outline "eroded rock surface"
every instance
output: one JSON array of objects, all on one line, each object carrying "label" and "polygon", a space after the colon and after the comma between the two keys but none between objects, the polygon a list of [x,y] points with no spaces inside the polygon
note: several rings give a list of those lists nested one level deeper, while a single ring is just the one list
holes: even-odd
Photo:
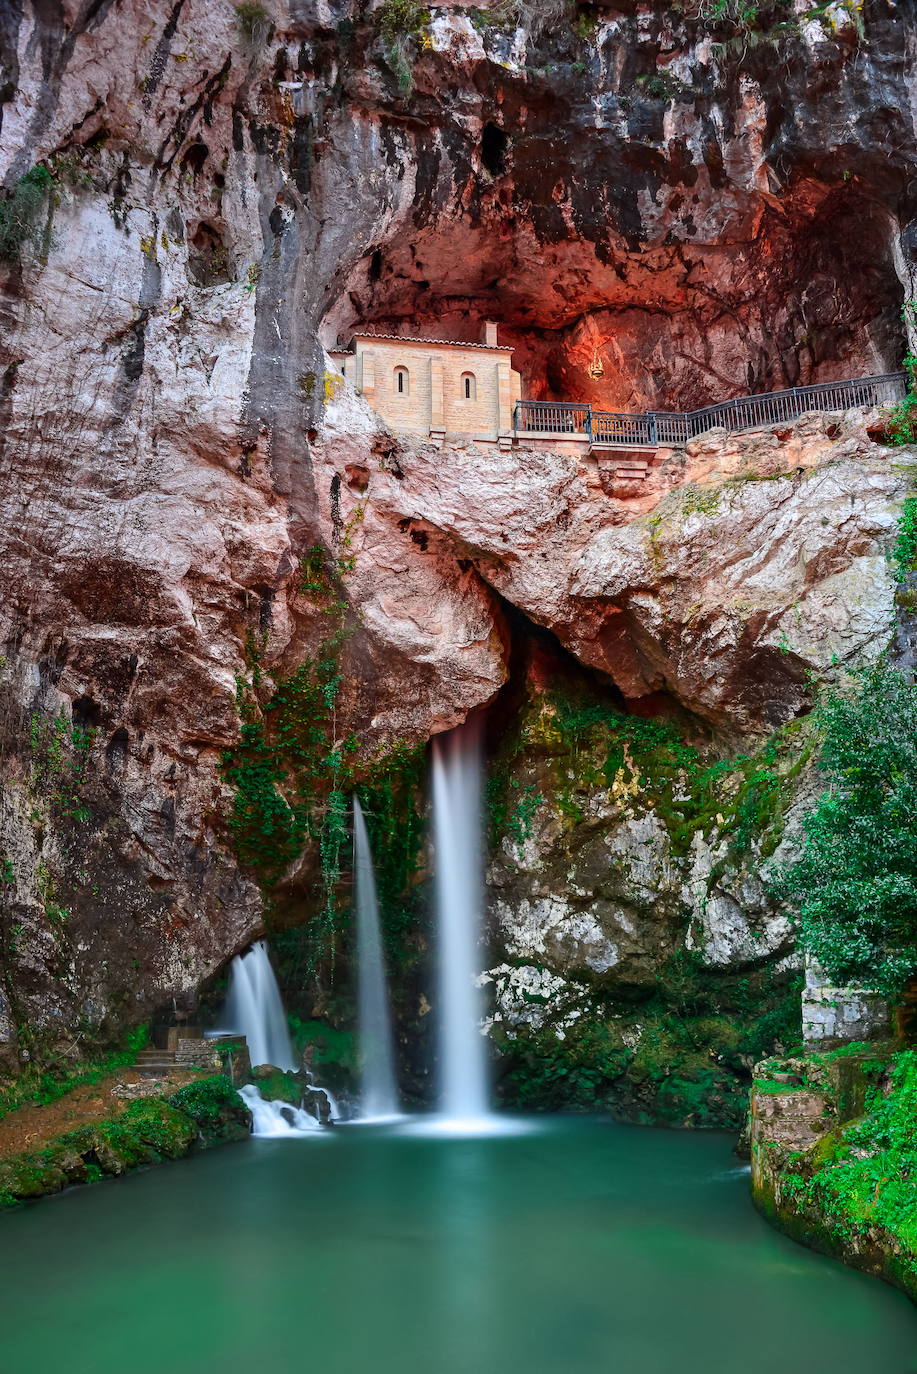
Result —
[{"label": "eroded rock surface", "polygon": [[[586,396],[604,405],[685,407],[755,388],[884,370],[898,364],[900,284],[913,274],[912,16],[884,0],[864,7],[865,34],[836,15],[743,47],[666,5],[612,6],[539,38],[458,13],[436,15],[423,41],[349,5],[270,1],[256,23],[206,0],[68,4],[7,6],[0,18],[4,243],[0,399],[3,601],[2,1036],[111,1035],[157,1006],[185,1005],[211,971],[262,929],[262,893],[233,857],[221,756],[239,740],[241,704],[256,709],[327,640],[328,609],[301,570],[316,546],[353,621],[341,658],[334,745],[356,733],[368,748],[425,737],[493,698],[508,674],[507,601],[634,699],[662,689],[716,725],[755,732],[800,710],[802,676],[881,649],[892,595],[882,559],[903,482],[858,417],[735,441],[716,436],[660,462],[641,491],[621,492],[607,471],[557,455],[397,444],[353,398],[336,397],[321,347],[359,321],[472,335],[481,316],[500,318],[532,396]],[[593,901],[585,874],[605,854],[600,816],[583,857],[583,893],[532,890],[505,915],[506,938],[524,949],[555,945],[593,978],[642,969],[659,932],[614,890]],[[632,836],[622,861],[642,871],[666,871],[665,841]],[[744,948],[733,914],[706,948]],[[752,896],[732,893],[746,920]]]}]

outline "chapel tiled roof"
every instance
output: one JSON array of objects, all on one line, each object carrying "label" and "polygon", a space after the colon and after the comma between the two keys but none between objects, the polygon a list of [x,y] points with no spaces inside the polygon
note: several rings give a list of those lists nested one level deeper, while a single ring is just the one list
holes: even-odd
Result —
[{"label": "chapel tiled roof", "polygon": [[[395,335],[391,334],[360,331],[353,335],[353,340],[376,339],[409,343],[433,344],[491,351],[513,352],[513,348],[502,345],[492,345],[470,341]],[[351,354],[355,350],[351,347],[336,347],[329,349],[330,354]]]}]

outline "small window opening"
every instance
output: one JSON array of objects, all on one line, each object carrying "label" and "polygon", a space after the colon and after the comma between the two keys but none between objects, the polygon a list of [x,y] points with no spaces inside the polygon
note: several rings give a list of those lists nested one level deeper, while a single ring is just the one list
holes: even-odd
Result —
[{"label": "small window opening", "polygon": [[407,368],[403,367],[397,367],[394,371],[395,390],[398,395],[407,395],[409,392],[409,374]]},{"label": "small window opening", "polygon": [[476,400],[476,380],[473,373],[468,372],[463,374],[461,379],[462,391],[462,395],[465,400]]}]

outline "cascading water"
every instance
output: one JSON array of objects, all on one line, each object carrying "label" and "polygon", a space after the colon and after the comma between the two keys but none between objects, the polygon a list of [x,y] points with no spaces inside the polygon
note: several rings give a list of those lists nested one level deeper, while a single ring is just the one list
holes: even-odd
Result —
[{"label": "cascading water", "polygon": [[252,1114],[252,1134],[258,1137],[298,1136],[322,1130],[321,1122],[302,1107],[296,1107],[278,1100],[266,1101],[255,1086],[247,1085],[237,1090]]},{"label": "cascading water", "polygon": [[400,1114],[395,1075],[392,1029],[389,1009],[376,887],[368,834],[359,800],[354,796],[354,860],[359,959],[358,987],[359,1032],[362,1063],[361,1115],[365,1119],[391,1118]]},{"label": "cascading water", "polygon": [[433,812],[436,871],[435,885],[439,946],[440,1048],[442,1080],[441,1109],[448,1123],[472,1122],[488,1116],[486,1045],[480,1030],[481,1018],[480,994],[475,982],[483,891],[481,856],[481,746],[479,722],[472,720],[445,735],[435,737],[432,746]]},{"label": "cascading water", "polygon": [[294,1057],[279,989],[270,962],[266,942],[258,941],[245,953],[234,958],[231,965],[231,980],[224,1015],[228,1029],[245,1036],[252,1065],[268,1064],[284,1070],[296,1070],[298,1066]]}]

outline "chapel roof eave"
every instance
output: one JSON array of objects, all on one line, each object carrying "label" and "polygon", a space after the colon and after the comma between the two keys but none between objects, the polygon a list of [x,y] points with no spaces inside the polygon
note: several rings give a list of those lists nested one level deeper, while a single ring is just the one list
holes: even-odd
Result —
[{"label": "chapel roof eave", "polygon": [[473,341],[437,339],[421,337],[359,332],[353,335],[347,347],[336,347],[328,350],[329,354],[354,354],[356,344],[377,341],[395,342],[464,350],[469,349],[512,355],[514,348],[500,345],[491,345]]}]

